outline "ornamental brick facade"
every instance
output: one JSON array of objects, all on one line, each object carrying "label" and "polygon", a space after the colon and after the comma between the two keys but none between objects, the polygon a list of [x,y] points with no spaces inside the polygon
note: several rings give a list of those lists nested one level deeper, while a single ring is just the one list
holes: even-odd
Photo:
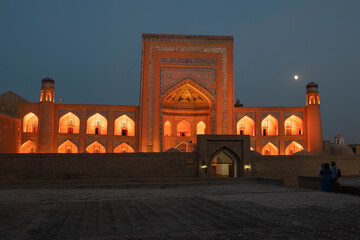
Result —
[{"label": "ornamental brick facade", "polygon": [[79,153],[164,152],[173,148],[186,152],[194,151],[197,143],[197,135],[250,135],[250,148],[264,155],[290,155],[303,150],[319,154],[323,152],[320,112],[320,101],[317,83],[307,84],[306,107],[243,107],[234,103],[233,36],[210,36],[155,34],[143,34],[141,68],[140,101],[139,106],[103,105],[69,104],[55,103],[55,81],[49,78],[43,78],[39,103],[31,103],[12,96],[10,102],[8,93],[0,95],[1,110],[0,115],[1,144],[0,153]]}]

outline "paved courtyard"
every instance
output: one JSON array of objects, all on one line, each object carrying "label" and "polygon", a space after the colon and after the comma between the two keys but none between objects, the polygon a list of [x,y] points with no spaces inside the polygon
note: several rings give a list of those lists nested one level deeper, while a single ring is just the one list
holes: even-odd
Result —
[{"label": "paved courtyard", "polygon": [[196,186],[169,188],[122,189],[78,189],[56,190],[0,190],[0,239],[7,239],[191,239],[360,239],[360,196],[326,193],[303,189],[296,189],[275,185],[255,183],[241,183],[243,184]]}]

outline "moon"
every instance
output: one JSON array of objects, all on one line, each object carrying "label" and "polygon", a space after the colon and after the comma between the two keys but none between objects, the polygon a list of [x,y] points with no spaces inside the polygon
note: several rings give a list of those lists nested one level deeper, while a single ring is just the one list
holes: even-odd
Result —
[{"label": "moon", "polygon": [[299,79],[299,76],[298,75],[294,75],[294,79],[297,80]]}]

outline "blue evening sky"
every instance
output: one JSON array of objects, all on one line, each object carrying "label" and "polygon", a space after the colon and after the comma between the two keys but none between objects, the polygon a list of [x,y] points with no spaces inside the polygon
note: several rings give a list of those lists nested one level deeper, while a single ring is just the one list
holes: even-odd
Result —
[{"label": "blue evening sky", "polygon": [[[234,78],[235,96],[246,106],[305,106],[305,85],[312,81],[319,83],[324,139],[333,141],[335,134],[343,134],[347,143],[360,143],[360,94],[360,0],[282,0],[186,1],[119,1],[63,0],[27,1],[1,0],[0,8],[0,93],[11,90],[32,102],[39,102],[40,80],[48,75],[56,81],[56,102],[61,97],[64,103],[102,104],[119,105],[139,105],[139,94],[141,55],[141,33],[156,33],[210,35],[234,35]],[[294,73],[301,76],[297,82],[293,78]]]}]

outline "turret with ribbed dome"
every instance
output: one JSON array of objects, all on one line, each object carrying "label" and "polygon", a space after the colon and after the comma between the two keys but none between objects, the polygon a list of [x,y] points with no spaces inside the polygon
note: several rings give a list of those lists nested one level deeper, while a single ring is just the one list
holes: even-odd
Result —
[{"label": "turret with ribbed dome", "polygon": [[55,102],[54,98],[55,92],[55,81],[48,77],[42,79],[41,84],[40,108],[39,125],[39,153],[50,153],[54,152],[54,110],[55,106],[54,102]]},{"label": "turret with ribbed dome", "polygon": [[308,150],[313,153],[322,154],[323,152],[323,145],[322,132],[321,123],[320,104],[320,100],[319,93],[318,84],[314,82],[310,82],[306,87],[306,106],[307,126]]}]

